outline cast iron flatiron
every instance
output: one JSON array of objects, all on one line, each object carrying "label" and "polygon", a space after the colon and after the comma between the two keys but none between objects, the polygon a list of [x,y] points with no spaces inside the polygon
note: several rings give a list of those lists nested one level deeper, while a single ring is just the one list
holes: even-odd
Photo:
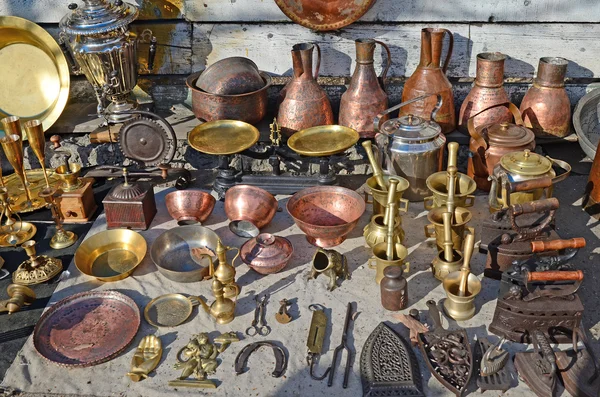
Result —
[{"label": "cast iron flatiron", "polygon": [[363,388],[363,397],[390,397],[411,396],[416,397],[425,396],[423,390],[420,369],[414,353],[407,342],[389,326],[381,322],[368,337],[361,353],[360,362],[361,379]]},{"label": "cast iron flatiron", "polygon": [[501,347],[505,339],[500,340],[496,345],[490,343],[487,338],[479,338],[478,344],[482,357],[480,367],[480,375],[477,380],[477,384],[481,391],[492,390],[500,390],[504,392],[511,387],[511,378],[509,369],[505,365],[511,355]]},{"label": "cast iron flatiron", "polygon": [[429,369],[439,382],[459,397],[465,393],[473,371],[473,357],[467,333],[464,329],[453,331],[446,330],[442,327],[440,314],[435,301],[431,300],[426,302],[429,309],[429,314],[435,325],[435,329],[427,333],[419,334],[419,346],[422,354]]},{"label": "cast iron flatiron", "polygon": [[[584,397],[598,397],[600,394],[600,381],[598,365],[592,351],[589,346],[583,329],[576,329],[573,333],[573,349],[567,351],[555,352],[556,362],[561,379],[565,388],[571,396]],[[579,342],[583,343],[583,348],[578,346]]]},{"label": "cast iron flatiron", "polygon": [[520,376],[534,393],[540,397],[555,397],[557,378],[557,368],[555,355],[545,335],[539,329],[532,332],[532,341],[535,352],[517,352],[515,355],[514,364]]}]

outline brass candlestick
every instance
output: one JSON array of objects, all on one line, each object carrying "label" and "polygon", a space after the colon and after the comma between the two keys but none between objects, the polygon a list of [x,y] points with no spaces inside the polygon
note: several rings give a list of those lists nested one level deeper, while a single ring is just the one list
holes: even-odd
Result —
[{"label": "brass candlestick", "polygon": [[47,205],[52,210],[52,216],[56,224],[56,233],[51,239],[49,246],[54,249],[61,249],[66,248],[74,244],[78,238],[76,234],[71,231],[65,231],[62,226],[64,218],[55,196],[57,191],[56,188],[51,187],[49,188],[45,188],[39,192],[39,196],[46,201]]},{"label": "brass candlestick", "polygon": [[[0,224],[3,226],[0,226],[0,247],[17,246],[31,239],[36,234],[37,228],[32,224],[21,220],[20,216],[12,211],[8,197],[8,191],[6,187],[0,187]],[[13,215],[16,215],[19,219],[18,221],[13,219]],[[2,223],[2,219],[4,216],[5,220],[3,224]]]},{"label": "brass candlestick", "polygon": [[[16,134],[11,134],[0,138],[0,142],[7,158],[22,183],[27,199],[24,204],[24,208],[29,208],[33,207],[34,203],[38,203],[38,199],[32,199],[26,174],[23,165],[23,149],[21,136]],[[4,121],[3,124],[4,128],[6,128]]]},{"label": "brass candlestick", "polygon": [[18,268],[13,274],[13,283],[23,285],[32,285],[42,283],[48,281],[57,275],[60,274],[63,268],[61,260],[43,255],[36,255],[35,242],[36,241],[30,240],[21,245],[21,246],[29,257],[29,259],[20,264]]},{"label": "brass candlestick", "polygon": [[46,184],[46,188],[50,187],[48,176],[46,172],[45,159],[45,141],[44,132],[41,120],[28,120],[24,125],[26,131],[30,146],[36,156],[40,162],[43,172]]},{"label": "brass candlestick", "polygon": [[7,288],[9,299],[0,301],[0,313],[4,312],[8,312],[10,314],[14,313],[18,311],[25,305],[30,305],[36,300],[36,296],[35,292],[28,287],[23,285],[10,284]]}]

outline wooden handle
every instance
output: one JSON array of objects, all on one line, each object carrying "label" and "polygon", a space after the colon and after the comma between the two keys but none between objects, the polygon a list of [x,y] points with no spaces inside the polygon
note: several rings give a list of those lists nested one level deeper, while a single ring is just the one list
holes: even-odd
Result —
[{"label": "wooden handle", "polygon": [[387,185],[383,177],[383,173],[381,169],[375,160],[375,158],[372,149],[372,141],[367,140],[362,143],[362,145],[365,150],[370,164],[373,169],[373,174],[379,186],[382,190],[386,191],[388,190]]},{"label": "wooden handle", "polygon": [[459,144],[456,142],[451,142],[447,144],[448,150],[448,161],[447,166],[448,170],[451,166],[457,167],[457,157],[459,148]]},{"label": "wooden handle", "polygon": [[53,148],[56,149],[61,147],[60,140],[60,136],[58,135],[54,135],[52,136],[51,136],[50,140],[53,144],[54,145]]},{"label": "wooden handle", "polygon": [[579,281],[583,280],[583,273],[580,269],[575,271],[553,271],[531,272],[527,273],[527,282],[538,281]]},{"label": "wooden handle", "polygon": [[541,177],[543,178],[538,178],[516,182],[511,182],[509,186],[510,191],[514,193],[515,192],[520,192],[543,188],[547,188],[552,186],[552,177]]},{"label": "wooden handle", "polygon": [[570,248],[574,249],[586,247],[586,239],[579,237],[578,238],[566,239],[559,239],[547,241],[531,241],[531,248],[533,253],[545,252],[546,251],[560,250]]},{"label": "wooden handle", "polygon": [[513,205],[511,210],[514,216],[525,214],[536,213],[540,213],[559,209],[559,203],[558,199],[554,198],[538,200],[531,202]]}]

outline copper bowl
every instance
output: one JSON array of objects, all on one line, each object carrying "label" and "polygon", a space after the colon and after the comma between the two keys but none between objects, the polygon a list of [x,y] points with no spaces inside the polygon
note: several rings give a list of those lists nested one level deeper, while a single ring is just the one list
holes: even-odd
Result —
[{"label": "copper bowl", "polygon": [[227,216],[230,221],[230,229],[237,235],[243,237],[256,237],[261,229],[270,223],[274,216],[278,208],[278,203],[274,196],[265,190],[254,186],[246,185],[237,185],[227,190],[224,200],[224,209]]},{"label": "copper bowl", "polygon": [[220,60],[209,66],[201,73],[196,82],[196,87],[208,93],[222,95],[234,95],[243,94],[260,90],[265,84],[261,76],[257,66],[252,60],[244,57],[229,57]]},{"label": "copper bowl", "polygon": [[178,223],[178,225],[187,225],[199,223],[203,223],[213,211],[216,201],[214,197],[209,193],[197,190],[179,190],[168,193],[165,198],[166,206],[169,213]]},{"label": "copper bowl", "polygon": [[353,190],[337,186],[319,186],[304,189],[292,196],[287,203],[287,210],[298,226],[307,236],[307,240],[313,245],[324,248],[334,247],[342,243],[354,228],[365,209],[364,198]]},{"label": "copper bowl", "polygon": [[240,249],[240,258],[244,263],[257,272],[264,275],[279,272],[287,265],[293,253],[293,245],[289,240],[283,237],[274,235],[267,233],[262,233],[255,238],[251,239],[244,243]]}]

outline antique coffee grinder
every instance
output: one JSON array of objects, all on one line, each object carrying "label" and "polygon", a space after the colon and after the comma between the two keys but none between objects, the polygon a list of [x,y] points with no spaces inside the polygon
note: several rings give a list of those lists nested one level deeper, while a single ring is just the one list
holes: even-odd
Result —
[{"label": "antique coffee grinder", "polygon": [[[78,74],[84,74],[95,90],[98,103],[97,112],[99,117],[106,117],[109,124],[121,123],[133,118],[132,114],[118,114],[132,110],[135,106],[130,99],[130,95],[137,83],[138,71],[137,51],[138,43],[138,36],[129,30],[129,26],[139,15],[139,9],[132,4],[117,0],[112,3],[106,0],[83,0],[84,4],[81,8],[75,2],[69,5],[70,12],[62,18],[59,25],[61,30],[59,35],[61,46],[71,64],[73,71]],[[147,69],[152,70],[156,51],[156,40],[149,31],[142,33],[150,37],[145,38],[150,44]]]},{"label": "antique coffee grinder", "polygon": [[68,162],[69,153],[61,149],[60,138],[57,134],[51,137],[51,141],[54,145],[55,152],[62,156],[64,164],[56,168],[55,172],[61,180],[60,193],[61,206],[64,217],[64,223],[78,223],[87,222],[94,214],[97,208],[92,187],[94,182],[94,178],[82,178],[79,176],[81,171],[81,165]]}]

